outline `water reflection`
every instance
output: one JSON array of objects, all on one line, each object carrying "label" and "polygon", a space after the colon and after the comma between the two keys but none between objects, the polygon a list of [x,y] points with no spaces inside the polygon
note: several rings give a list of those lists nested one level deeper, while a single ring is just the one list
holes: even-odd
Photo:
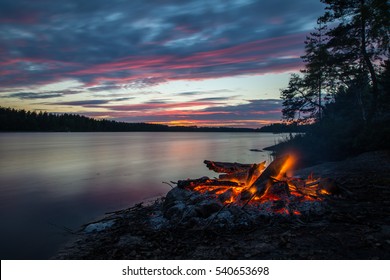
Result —
[{"label": "water reflection", "polygon": [[268,154],[248,151],[253,148],[259,149],[275,144],[276,139],[283,137],[271,134],[237,133],[150,133],[0,133],[0,216],[1,222],[0,230],[1,259],[23,259],[48,258],[56,251],[60,243],[70,237],[57,227],[65,227],[74,229],[106,212],[124,208],[166,193],[171,188],[161,182],[166,181],[215,175],[203,165],[203,159],[249,163],[258,162],[269,159]]}]

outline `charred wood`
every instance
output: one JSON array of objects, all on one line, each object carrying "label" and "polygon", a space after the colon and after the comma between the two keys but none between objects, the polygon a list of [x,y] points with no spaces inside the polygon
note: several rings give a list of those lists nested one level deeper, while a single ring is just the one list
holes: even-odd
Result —
[{"label": "charred wood", "polygon": [[216,179],[211,179],[207,177],[204,177],[197,179],[179,180],[177,184],[178,188],[189,189],[193,189],[198,186],[217,187],[226,186],[235,187],[239,186],[239,184],[235,182],[229,181],[223,181]]},{"label": "charred wood", "polygon": [[252,166],[252,164],[244,164],[238,163],[220,162],[216,162],[208,160],[203,161],[209,169],[214,171],[218,173],[228,173],[243,172],[241,171],[247,172]]},{"label": "charred wood", "polygon": [[259,177],[261,172],[265,169],[265,161],[262,162],[258,164],[253,164],[251,168],[249,169],[246,181],[246,185],[251,185],[252,182]]},{"label": "charred wood", "polygon": [[220,174],[219,177],[220,180],[234,180],[238,181],[242,183],[245,183],[247,179],[248,175],[248,172],[246,171],[241,171],[232,173],[224,174]]},{"label": "charred wood", "polygon": [[255,188],[255,194],[260,197],[264,195],[271,184],[271,178],[273,177],[277,177],[281,171],[283,166],[287,161],[289,159],[289,155],[286,155],[281,157],[277,158],[269,164],[269,165],[261,174],[257,179],[252,185],[250,188]]}]

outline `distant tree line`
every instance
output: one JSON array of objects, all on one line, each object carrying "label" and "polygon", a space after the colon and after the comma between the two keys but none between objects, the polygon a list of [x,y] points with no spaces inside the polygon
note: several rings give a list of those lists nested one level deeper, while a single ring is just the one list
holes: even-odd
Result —
[{"label": "distant tree line", "polygon": [[119,132],[142,131],[156,131],[187,132],[255,132],[259,130],[246,128],[212,127],[200,127],[192,126],[188,127],[182,126],[170,126],[158,124],[142,123],[134,123],[120,122],[109,120],[98,120],[75,114],[55,114],[44,112],[37,112],[0,107],[0,131],[15,132],[17,131],[22,132]]},{"label": "distant tree line", "polygon": [[267,125],[262,127],[258,129],[259,132],[263,132],[280,133],[302,133],[307,132],[310,128],[311,124],[301,124],[293,123],[289,124],[285,123],[272,123],[274,124]]},{"label": "distant tree line", "polygon": [[283,118],[286,123],[311,124],[310,129],[307,133],[289,141],[288,146],[300,149],[304,153],[313,158],[324,159],[339,159],[366,151],[390,148],[390,62],[389,58],[390,46],[390,2],[386,0],[320,0],[327,6],[324,15],[318,18],[316,31],[309,34],[305,42],[305,53],[302,57],[306,67],[298,74],[293,74],[287,87],[281,90],[281,97],[283,101]]}]

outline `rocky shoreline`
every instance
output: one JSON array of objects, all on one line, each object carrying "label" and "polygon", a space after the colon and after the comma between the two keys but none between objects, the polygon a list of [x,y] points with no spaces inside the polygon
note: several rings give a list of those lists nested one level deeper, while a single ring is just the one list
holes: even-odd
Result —
[{"label": "rocky shoreline", "polygon": [[[327,197],[323,209],[318,212],[299,216],[283,215],[261,215],[244,219],[245,223],[223,223],[224,216],[214,210],[210,213],[200,214],[192,222],[167,217],[169,196],[159,199],[148,205],[139,204],[130,208],[107,214],[103,219],[85,225],[75,234],[74,239],[63,247],[52,259],[390,259],[390,151],[380,151],[367,153],[343,161],[325,163],[297,171],[299,175],[306,176],[311,173],[334,180],[341,189],[341,194]],[[232,213],[237,210],[223,209]]]}]

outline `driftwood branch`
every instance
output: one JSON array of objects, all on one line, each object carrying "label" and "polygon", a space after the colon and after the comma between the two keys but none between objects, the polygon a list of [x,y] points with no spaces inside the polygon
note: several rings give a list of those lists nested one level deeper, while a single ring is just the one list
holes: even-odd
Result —
[{"label": "driftwood branch", "polygon": [[208,160],[203,161],[209,169],[214,171],[218,173],[228,173],[228,174],[237,172],[248,171],[252,166],[252,164],[244,164],[238,163],[220,162],[216,162]]}]

